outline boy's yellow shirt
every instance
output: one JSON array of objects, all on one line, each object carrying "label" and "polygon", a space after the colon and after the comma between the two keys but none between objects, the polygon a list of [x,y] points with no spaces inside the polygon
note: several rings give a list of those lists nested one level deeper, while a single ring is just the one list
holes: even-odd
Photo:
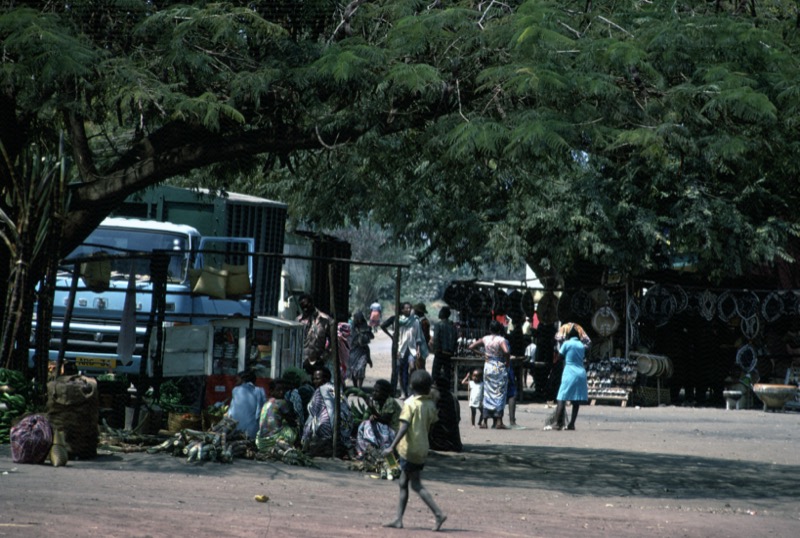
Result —
[{"label": "boy's yellow shirt", "polygon": [[424,464],[429,450],[428,436],[431,425],[438,420],[438,412],[435,404],[430,395],[422,395],[409,397],[405,402],[400,416],[400,420],[408,423],[408,431],[398,444],[397,449],[399,456],[409,462],[419,464]]}]

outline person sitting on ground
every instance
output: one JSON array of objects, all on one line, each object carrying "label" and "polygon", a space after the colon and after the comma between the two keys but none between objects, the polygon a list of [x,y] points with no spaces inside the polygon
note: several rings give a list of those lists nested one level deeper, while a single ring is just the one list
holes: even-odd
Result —
[{"label": "person sitting on ground", "polygon": [[384,379],[378,379],[374,385],[372,395],[369,401],[370,416],[359,425],[356,441],[356,448],[359,459],[371,448],[375,448],[381,451],[391,445],[399,428],[399,419],[401,411],[401,405],[391,396],[392,390],[390,382]]},{"label": "person sitting on ground", "polygon": [[305,411],[315,389],[309,384],[305,371],[299,368],[290,367],[285,369],[281,378],[284,389],[284,398],[292,408],[298,426],[305,424]]},{"label": "person sitting on ground", "polygon": [[249,439],[254,439],[258,431],[261,410],[266,401],[266,395],[263,388],[254,386],[256,375],[250,370],[238,373],[239,384],[233,388],[231,402],[228,412],[228,416],[237,422],[236,430],[243,432]]},{"label": "person sitting on ground", "polygon": [[459,430],[460,414],[460,406],[457,399],[450,390],[448,380],[443,377],[435,379],[436,393],[434,397],[438,414],[438,420],[431,427],[429,435],[429,444],[431,450],[451,452],[461,452],[463,448]]},{"label": "person sitting on ground", "polygon": [[298,438],[296,417],[291,404],[285,398],[285,384],[280,378],[270,383],[270,398],[262,408],[256,440],[257,449],[262,452],[270,449],[279,441],[283,441],[292,447]]},{"label": "person sitting on ground", "polygon": [[[302,441],[302,449],[308,456],[329,457],[333,456],[333,418],[335,414],[335,388],[331,381],[332,375],[330,370],[326,366],[314,371],[312,379],[313,384],[316,388],[308,406],[308,415],[303,430]],[[351,441],[352,419],[350,409],[344,394],[340,394],[339,433],[337,451],[336,455],[342,457],[350,454],[351,448]]]}]

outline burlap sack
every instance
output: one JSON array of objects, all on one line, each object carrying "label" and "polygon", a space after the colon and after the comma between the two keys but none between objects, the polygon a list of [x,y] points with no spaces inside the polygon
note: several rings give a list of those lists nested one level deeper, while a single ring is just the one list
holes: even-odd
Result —
[{"label": "burlap sack", "polygon": [[48,383],[48,397],[47,416],[53,428],[63,431],[70,458],[92,458],[97,456],[99,409],[99,400],[96,380],[85,376],[75,375],[73,376],[62,376]]},{"label": "burlap sack", "polygon": [[248,269],[248,265],[237,265],[223,264],[223,270],[227,272],[225,292],[226,296],[238,296],[248,294],[252,291]]}]

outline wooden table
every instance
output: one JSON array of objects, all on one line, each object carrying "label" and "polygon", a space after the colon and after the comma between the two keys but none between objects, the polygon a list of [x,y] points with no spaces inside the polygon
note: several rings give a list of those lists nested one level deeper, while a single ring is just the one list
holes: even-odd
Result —
[{"label": "wooden table", "polygon": [[[459,386],[466,369],[471,370],[477,367],[482,370],[486,359],[482,356],[455,356],[451,358],[453,386],[453,394],[458,396],[467,395],[467,390],[459,390]],[[511,356],[511,368],[513,368],[517,387],[517,402],[522,402],[524,397],[523,383],[522,374],[525,357],[521,356]],[[459,367],[464,369],[460,372]]]}]

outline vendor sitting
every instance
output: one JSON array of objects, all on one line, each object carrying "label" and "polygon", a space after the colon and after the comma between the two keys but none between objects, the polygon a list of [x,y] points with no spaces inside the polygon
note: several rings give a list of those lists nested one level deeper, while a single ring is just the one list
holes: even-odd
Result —
[{"label": "vendor sitting", "polygon": [[262,407],[266,402],[266,395],[263,388],[254,386],[256,377],[254,372],[248,370],[238,373],[239,383],[233,390],[231,402],[228,412],[228,416],[237,422],[237,431],[242,431],[249,439],[255,439],[258,429]]},{"label": "vendor sitting", "polygon": [[292,406],[285,398],[285,383],[279,379],[270,383],[270,398],[261,410],[258,434],[256,438],[256,444],[260,452],[266,451],[275,446],[278,441],[282,441],[293,447],[298,437],[296,417]]},{"label": "vendor sitting", "polygon": [[436,391],[431,391],[432,396],[435,400],[438,414],[438,421],[432,424],[429,435],[430,450],[441,451],[462,452],[463,448],[459,430],[460,414],[460,407],[457,397],[449,390],[450,384],[446,378],[440,377],[435,380]]},{"label": "vendor sitting", "polygon": [[391,385],[388,380],[380,379],[375,382],[369,404],[370,416],[359,425],[356,441],[356,448],[359,459],[371,448],[375,448],[381,451],[391,445],[399,427],[399,418],[402,410],[400,405],[391,395]]},{"label": "vendor sitting", "polygon": [[[308,406],[308,411],[302,435],[302,449],[309,456],[331,457],[333,453],[333,417],[335,413],[335,388],[331,382],[332,374],[326,366],[314,371],[312,379],[312,383],[316,388]],[[352,417],[346,398],[340,395],[339,431],[337,451],[337,456],[349,455],[351,448]]]}]

